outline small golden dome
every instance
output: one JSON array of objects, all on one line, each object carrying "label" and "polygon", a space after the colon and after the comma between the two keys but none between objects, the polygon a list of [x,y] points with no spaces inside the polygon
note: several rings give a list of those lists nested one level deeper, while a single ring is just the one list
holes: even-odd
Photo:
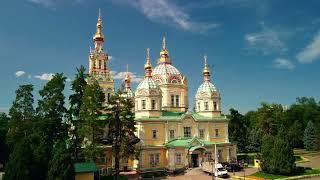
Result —
[{"label": "small golden dome", "polygon": [[102,22],[100,8],[99,10],[99,14],[96,26],[96,32],[93,37],[93,40],[96,41],[104,41],[104,36],[102,32]]}]

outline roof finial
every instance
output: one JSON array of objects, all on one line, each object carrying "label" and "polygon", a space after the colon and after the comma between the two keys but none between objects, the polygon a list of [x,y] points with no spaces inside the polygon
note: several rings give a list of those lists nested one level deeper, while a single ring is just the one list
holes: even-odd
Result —
[{"label": "roof finial", "polygon": [[204,58],[205,66],[207,66],[207,56],[208,55],[204,54]]},{"label": "roof finial", "polygon": [[145,72],[146,72],[146,76],[151,76],[152,67],[150,57],[150,50],[151,49],[147,48],[147,53],[146,62],[144,66]]},{"label": "roof finial", "polygon": [[203,71],[204,79],[204,80],[209,81],[210,79],[210,72],[209,67],[207,63],[207,56],[205,53],[204,58],[204,64],[205,62]]},{"label": "roof finial", "polygon": [[98,20],[101,20],[101,9],[99,8]]},{"label": "roof finial", "polygon": [[125,81],[128,82],[130,82],[130,75],[128,69],[128,65],[127,63],[126,68]]},{"label": "roof finial", "polygon": [[164,34],[162,42],[162,49],[166,49],[166,36]]}]

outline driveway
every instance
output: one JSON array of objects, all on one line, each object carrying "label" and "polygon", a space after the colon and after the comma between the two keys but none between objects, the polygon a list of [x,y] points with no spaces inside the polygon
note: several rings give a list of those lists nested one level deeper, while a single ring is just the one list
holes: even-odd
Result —
[{"label": "driveway", "polygon": [[187,169],[184,175],[175,176],[169,177],[166,179],[175,180],[212,180],[212,177],[208,174],[202,171],[200,167],[196,168],[193,168],[188,170]]},{"label": "driveway", "polygon": [[298,163],[297,162],[297,166],[308,167],[314,168],[316,169],[320,169],[320,153],[313,153],[311,154],[307,154],[301,155],[304,157],[310,160],[308,161],[310,162]]}]

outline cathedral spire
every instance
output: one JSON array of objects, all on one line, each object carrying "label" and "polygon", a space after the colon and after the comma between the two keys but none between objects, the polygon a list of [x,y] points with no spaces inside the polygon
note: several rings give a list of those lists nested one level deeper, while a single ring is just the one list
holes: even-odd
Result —
[{"label": "cathedral spire", "polygon": [[144,66],[145,71],[145,75],[146,77],[150,77],[151,76],[152,68],[150,57],[150,50],[151,49],[147,48],[147,53],[146,62]]},{"label": "cathedral spire", "polygon": [[207,56],[205,53],[204,58],[204,67],[203,72],[204,80],[206,81],[210,81],[210,72],[209,67],[207,63]]},{"label": "cathedral spire", "polygon": [[126,66],[125,82],[125,87],[126,89],[130,88],[131,79],[128,69],[128,63]]},{"label": "cathedral spire", "polygon": [[102,23],[101,10],[99,9],[98,19],[97,21],[96,28],[96,32],[93,37],[93,40],[96,42],[100,41],[103,42],[104,40],[104,36],[102,32]]}]

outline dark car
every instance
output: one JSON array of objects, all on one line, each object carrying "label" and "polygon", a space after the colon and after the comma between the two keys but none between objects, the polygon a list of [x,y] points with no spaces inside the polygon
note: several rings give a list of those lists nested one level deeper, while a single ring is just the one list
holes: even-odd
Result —
[{"label": "dark car", "polygon": [[229,163],[231,164],[227,164],[226,167],[227,171],[230,172],[237,172],[242,170],[244,168],[242,167],[238,164],[234,163]]}]

